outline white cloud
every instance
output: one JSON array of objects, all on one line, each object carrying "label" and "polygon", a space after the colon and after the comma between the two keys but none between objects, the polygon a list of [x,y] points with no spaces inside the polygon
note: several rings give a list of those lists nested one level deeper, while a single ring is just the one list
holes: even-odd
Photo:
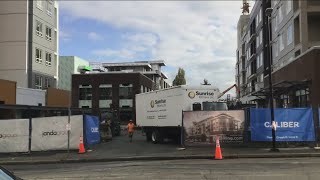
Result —
[{"label": "white cloud", "polygon": [[99,41],[104,39],[103,36],[100,35],[94,32],[90,32],[89,34],[88,32],[88,39],[94,41]]},{"label": "white cloud", "polygon": [[[133,59],[140,53],[151,52],[152,59],[164,59],[169,66],[176,68],[181,67],[186,70],[187,82],[191,84],[200,84],[205,77],[213,84],[224,90],[235,82],[234,70],[236,58],[235,56],[237,39],[236,38],[237,34],[236,30],[237,22],[241,13],[241,9],[242,1],[203,1],[199,2],[185,1],[112,1],[97,1],[93,3],[86,1],[61,1],[61,9],[65,11],[75,18],[85,18],[101,22],[119,29],[123,31],[129,29],[138,33],[134,34],[124,34],[122,38],[122,43],[123,47],[116,49],[107,48],[94,51],[94,54],[109,56],[116,56],[123,58]],[[176,72],[169,71],[169,76],[172,78]]]},{"label": "white cloud", "polygon": [[61,30],[59,32],[59,37],[62,41],[67,42],[71,40],[71,36],[68,32]]}]

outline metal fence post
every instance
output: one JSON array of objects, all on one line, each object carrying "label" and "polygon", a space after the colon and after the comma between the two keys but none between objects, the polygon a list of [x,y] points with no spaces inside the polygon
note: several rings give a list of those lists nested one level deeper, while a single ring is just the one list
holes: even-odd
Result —
[{"label": "metal fence post", "polygon": [[31,148],[32,134],[32,119],[30,107],[29,106],[27,112],[28,110],[29,121],[29,138],[28,151],[29,155],[31,152]]},{"label": "metal fence post", "polygon": [[182,118],[181,131],[181,146],[184,147],[184,126],[183,122],[184,114],[182,109]]}]

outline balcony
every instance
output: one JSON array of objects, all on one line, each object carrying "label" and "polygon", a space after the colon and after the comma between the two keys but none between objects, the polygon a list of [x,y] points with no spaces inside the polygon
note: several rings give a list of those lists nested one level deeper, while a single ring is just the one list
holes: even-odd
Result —
[{"label": "balcony", "polygon": [[250,37],[248,42],[249,44],[252,43],[253,39],[254,41],[256,37],[256,35],[255,31]]},{"label": "balcony", "polygon": [[262,82],[258,83],[256,83],[255,86],[255,90],[258,91],[259,91],[259,90],[264,88],[264,83]]},{"label": "balcony", "polygon": [[249,58],[248,60],[249,62],[253,60],[255,57],[256,59],[256,53],[254,52]]}]

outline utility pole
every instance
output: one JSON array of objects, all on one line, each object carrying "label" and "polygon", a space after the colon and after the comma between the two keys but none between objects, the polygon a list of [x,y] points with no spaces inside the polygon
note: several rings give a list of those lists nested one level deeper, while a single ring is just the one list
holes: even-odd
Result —
[{"label": "utility pole", "polygon": [[270,90],[269,97],[269,103],[271,116],[272,132],[272,147],[270,150],[270,152],[279,152],[279,149],[276,148],[276,131],[274,113],[274,106],[273,102],[274,98],[273,92],[272,75],[272,61],[271,63],[272,57],[270,47],[271,40],[270,37],[271,30],[269,25],[271,21],[271,18],[273,10],[272,8],[266,8],[266,0],[263,0],[263,6],[261,6],[265,8],[265,14],[267,17],[264,26],[266,30],[265,30],[267,37],[266,42],[267,40],[266,46],[267,44],[268,69],[267,68],[268,73],[269,85],[269,92]]}]

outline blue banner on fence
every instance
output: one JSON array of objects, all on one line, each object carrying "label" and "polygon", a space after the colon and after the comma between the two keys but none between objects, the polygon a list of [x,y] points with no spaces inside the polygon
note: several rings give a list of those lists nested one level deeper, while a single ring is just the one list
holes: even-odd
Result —
[{"label": "blue banner on fence", "polygon": [[[276,141],[314,141],[315,139],[313,117],[312,108],[294,108],[292,109],[275,109],[276,134]],[[272,133],[271,118],[270,109],[260,109],[252,108],[250,110],[251,132],[251,137],[252,141],[272,141]]]},{"label": "blue banner on fence", "polygon": [[318,117],[319,127],[320,125],[320,106],[318,109]]},{"label": "blue banner on fence", "polygon": [[100,143],[99,123],[99,118],[95,116],[93,116],[85,115],[85,136],[85,141],[86,145],[92,145]]}]

